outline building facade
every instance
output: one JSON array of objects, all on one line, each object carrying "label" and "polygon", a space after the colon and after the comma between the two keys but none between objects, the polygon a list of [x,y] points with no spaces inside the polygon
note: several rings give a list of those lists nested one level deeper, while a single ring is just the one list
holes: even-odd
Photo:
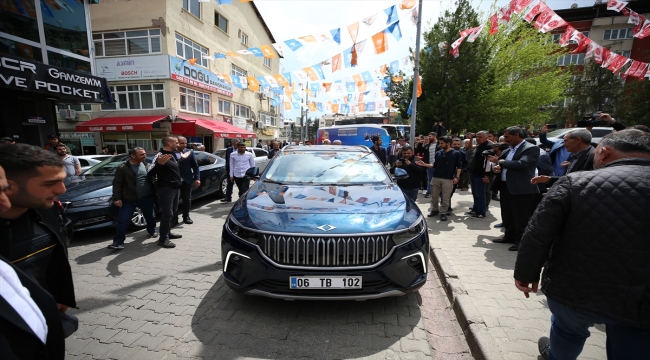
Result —
[{"label": "building facade", "polygon": [[99,4],[93,5],[90,12],[92,24],[92,47],[97,75],[107,78],[115,103],[99,105],[63,105],[59,107],[62,136],[80,137],[88,142],[92,134],[97,150],[104,146],[121,153],[134,146],[140,146],[146,149],[158,149],[162,138],[168,134],[185,135],[190,143],[202,143],[209,152],[226,146],[230,138],[243,137],[252,145],[258,141],[279,138],[278,111],[271,106],[269,97],[247,89],[236,88],[216,75],[263,76],[279,73],[279,58],[257,57],[250,55],[215,59],[215,55],[275,43],[273,37],[253,2],[235,2],[231,5],[218,5],[216,1],[202,2],[195,0],[140,0],[126,1],[100,0]]}]

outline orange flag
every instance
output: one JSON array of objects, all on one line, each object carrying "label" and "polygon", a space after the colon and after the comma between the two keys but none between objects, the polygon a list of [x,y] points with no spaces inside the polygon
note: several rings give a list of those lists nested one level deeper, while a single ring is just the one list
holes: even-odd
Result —
[{"label": "orange flag", "polygon": [[364,97],[364,93],[362,91],[360,94],[359,92],[358,101],[358,102],[362,102]]},{"label": "orange flag", "polygon": [[302,69],[308,76],[311,81],[315,81],[319,80],[319,77],[317,72],[311,67],[307,67]]},{"label": "orange flag", "polygon": [[421,83],[422,79],[420,75],[417,81],[417,97],[420,97],[421,93],[422,95],[422,90]]},{"label": "orange flag", "polygon": [[253,91],[258,91],[260,87],[259,81],[253,76],[247,76],[248,84],[248,88]]},{"label": "orange flag", "polygon": [[360,86],[365,83],[361,74],[355,74],[357,75],[353,75],[352,78],[354,81],[357,87]]},{"label": "orange flag", "polygon": [[191,65],[195,65],[196,61],[197,63],[197,58],[192,58],[187,60]]},{"label": "orange flag", "polygon": [[289,86],[289,84],[285,77],[283,75],[279,74],[274,74],[273,77],[277,82],[280,86],[285,87]]},{"label": "orange flag", "polygon": [[382,31],[372,36],[372,39],[374,46],[376,54],[381,54],[387,51],[388,50],[387,43],[386,33]]},{"label": "orange flag", "polygon": [[356,45],[353,45],[352,47],[351,56],[351,66],[357,66],[358,64],[358,54],[357,52]]},{"label": "orange flag", "polygon": [[362,84],[357,87],[357,90],[360,92],[366,92],[367,90],[367,85],[364,81]]},{"label": "orange flag", "polygon": [[315,102],[310,102],[308,105],[309,111],[314,112],[318,111],[317,110],[317,106]]},{"label": "orange flag", "polygon": [[229,83],[230,84],[232,84],[232,81],[230,75],[226,74],[220,74],[224,77],[225,81]]},{"label": "orange flag", "polygon": [[364,112],[365,110],[365,103],[358,103],[358,108],[359,112]]},{"label": "orange flag", "polygon": [[328,92],[331,90],[332,83],[330,82],[326,82],[328,83],[322,83],[322,85],[325,89],[327,93]]},{"label": "orange flag", "polygon": [[381,74],[385,74],[387,72],[388,66],[386,65],[381,65],[380,68],[380,72]]},{"label": "orange flag", "polygon": [[353,41],[353,43],[356,43],[357,37],[358,36],[359,24],[358,22],[355,23],[348,26],[348,30]]},{"label": "orange flag", "polygon": [[293,94],[295,91],[295,83],[293,83],[285,87],[285,93],[287,97],[291,98]]},{"label": "orange flag", "polygon": [[240,2],[251,2],[254,0],[240,0]]},{"label": "orange flag", "polygon": [[308,36],[299,37],[298,39],[303,41],[306,42],[317,42],[317,39],[312,35],[306,35]]},{"label": "orange flag", "polygon": [[394,82],[402,82],[403,79],[402,76],[398,76],[400,77],[393,77],[392,80]]},{"label": "orange flag", "polygon": [[291,102],[284,102],[284,109],[289,111],[292,110],[292,106]]},{"label": "orange flag", "polygon": [[272,46],[268,45],[263,45],[258,47],[262,50],[263,56],[266,58],[274,58],[276,57],[276,53],[274,48]]},{"label": "orange flag", "polygon": [[342,54],[340,53],[334,56],[333,56],[331,61],[332,63],[332,73],[341,70],[342,66]]},{"label": "orange flag", "polygon": [[237,53],[233,51],[229,52],[226,52],[225,55],[227,56],[237,57],[241,56]]},{"label": "orange flag", "polygon": [[416,1],[414,0],[403,0],[401,4],[400,3],[400,7],[403,11],[405,9],[409,9],[413,8],[416,4]]},{"label": "orange flag", "polygon": [[338,104],[332,104],[331,107],[333,113],[338,113],[339,111],[339,109],[340,105]]}]

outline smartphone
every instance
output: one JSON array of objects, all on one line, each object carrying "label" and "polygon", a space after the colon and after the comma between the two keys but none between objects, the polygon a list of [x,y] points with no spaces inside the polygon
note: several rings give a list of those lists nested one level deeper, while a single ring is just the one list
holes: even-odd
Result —
[{"label": "smartphone", "polygon": [[558,127],[558,125],[556,124],[546,124],[546,127],[549,129],[557,129]]}]

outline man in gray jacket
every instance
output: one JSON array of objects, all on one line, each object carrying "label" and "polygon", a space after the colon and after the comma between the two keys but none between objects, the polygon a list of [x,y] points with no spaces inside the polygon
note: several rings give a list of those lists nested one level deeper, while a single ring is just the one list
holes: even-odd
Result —
[{"label": "man in gray jacket", "polygon": [[540,153],[539,148],[525,141],[526,131],[520,127],[514,126],[506,129],[504,141],[511,147],[503,152],[500,157],[492,156],[488,159],[498,164],[494,167],[494,171],[501,179],[501,212],[505,233],[505,237],[493,241],[497,243],[514,243],[508,250],[517,251],[525,228],[539,201],[540,194],[537,185],[531,184],[531,180],[535,174]]},{"label": "man in gray jacket", "polygon": [[119,250],[124,249],[124,244],[126,233],[134,214],[137,206],[146,220],[147,231],[151,237],[157,237],[155,216],[154,211],[154,187],[151,183],[147,173],[147,168],[144,163],[146,156],[146,152],[142,147],[137,147],[129,150],[130,159],[117,168],[113,182],[113,204],[119,208],[118,221],[117,219],[116,232],[113,241],[108,247],[110,249]]}]

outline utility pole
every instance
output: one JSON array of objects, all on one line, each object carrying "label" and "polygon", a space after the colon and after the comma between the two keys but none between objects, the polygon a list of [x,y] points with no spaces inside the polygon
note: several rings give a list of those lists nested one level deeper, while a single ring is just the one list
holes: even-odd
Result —
[{"label": "utility pole", "polygon": [[420,46],[421,30],[422,8],[422,0],[418,0],[418,5],[417,33],[416,46],[414,60],[414,70],[412,100],[411,126],[411,130],[409,142],[410,146],[414,146],[415,142],[416,123],[417,107],[417,91],[419,79],[419,62]]},{"label": "utility pole", "polygon": [[305,139],[306,139],[308,135],[306,125],[307,127],[307,121],[309,109],[308,108],[308,102],[309,96],[308,92],[309,84],[310,83],[306,82],[305,91],[305,96],[306,100],[304,104],[304,117],[302,121],[301,132],[301,141],[302,141],[304,145],[306,141]]}]

